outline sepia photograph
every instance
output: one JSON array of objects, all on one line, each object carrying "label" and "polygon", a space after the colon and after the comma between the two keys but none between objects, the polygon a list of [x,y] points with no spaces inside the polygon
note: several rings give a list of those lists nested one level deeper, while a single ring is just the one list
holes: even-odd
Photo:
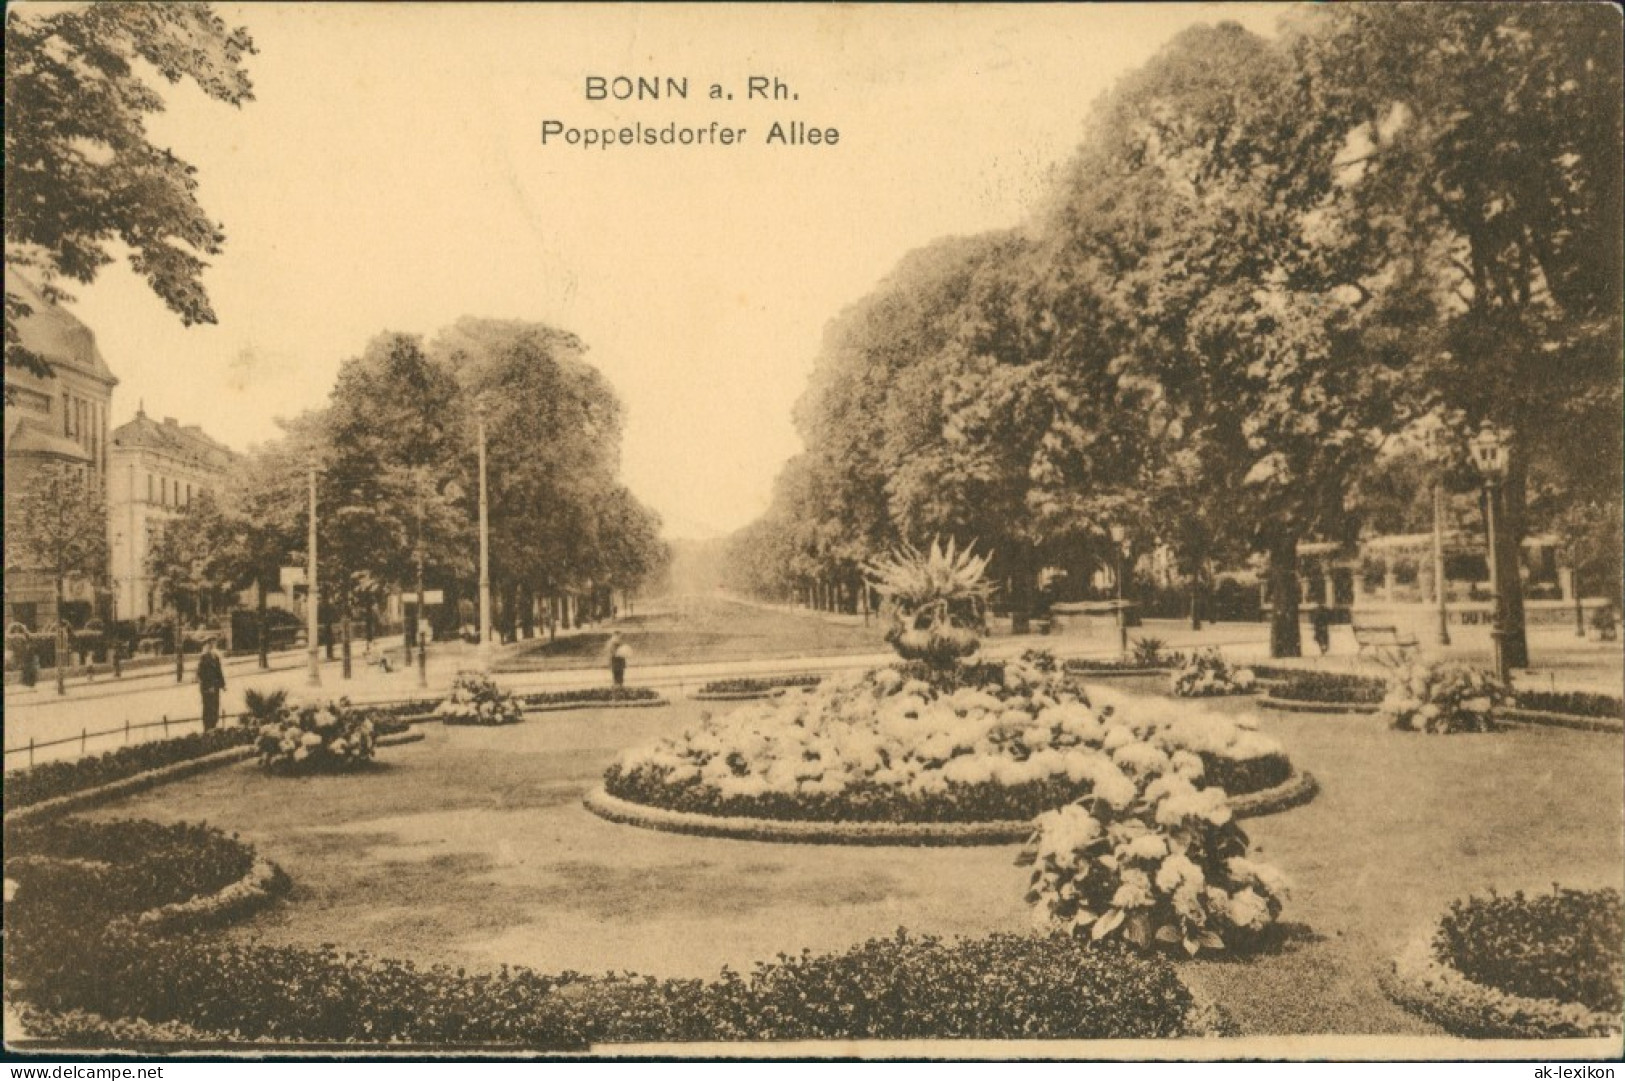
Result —
[{"label": "sepia photograph", "polygon": [[22,2],[7,4],[5,41],[4,1042],[11,1061],[292,1061],[1065,1060],[1205,1069],[1222,1062],[1617,1062],[1625,1051],[1625,185],[1625,33],[1608,2],[944,4]]}]

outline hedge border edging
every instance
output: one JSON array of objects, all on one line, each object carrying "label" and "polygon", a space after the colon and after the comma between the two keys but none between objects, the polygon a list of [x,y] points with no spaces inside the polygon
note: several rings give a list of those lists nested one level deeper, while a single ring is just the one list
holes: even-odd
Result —
[{"label": "hedge border edging", "polygon": [[1294,767],[1285,781],[1275,787],[1230,797],[1229,803],[1233,813],[1238,818],[1257,817],[1282,811],[1309,802],[1319,793],[1320,787],[1313,775],[1305,771],[1300,771]]},{"label": "hedge border edging", "polygon": [[783,697],[789,689],[780,687],[759,691],[709,692],[698,691],[690,696],[693,700],[724,702],[769,699]]},{"label": "hedge border edging", "polygon": [[1062,665],[1066,674],[1086,681],[1096,678],[1133,677],[1149,677],[1161,675],[1171,675],[1175,669],[1167,667],[1111,669],[1077,668]]},{"label": "hedge border edging", "polygon": [[[82,809],[208,770],[251,758],[258,752],[252,743],[243,746],[173,763],[101,785],[62,795],[7,811],[4,816],[6,823],[19,823]],[[420,741],[426,738],[425,733],[408,731],[380,737],[376,742],[378,746],[392,746]]]},{"label": "hedge border edging", "polygon": [[672,705],[671,700],[664,697],[650,699],[582,701],[578,702],[555,703],[522,707],[525,714],[591,709],[647,708]]},{"label": "hedge border edging", "polygon": [[1619,1016],[1592,1011],[1582,1004],[1520,996],[1477,983],[1432,955],[1432,927],[1413,938],[1378,980],[1388,997],[1405,1009],[1440,1025],[1452,1034],[1480,1038],[1538,1039],[1618,1036],[1625,1026]]},{"label": "hedge border edging", "polygon": [[[769,842],[866,845],[966,846],[1025,842],[1034,832],[1032,821],[997,820],[988,822],[851,822],[801,821],[713,815],[670,810],[615,797],[599,785],[582,800],[587,809],[608,821],[667,832]],[[1283,810],[1311,800],[1320,788],[1311,775],[1294,769],[1285,782],[1268,789],[1229,798],[1235,817],[1255,817]]]},{"label": "hedge border edging", "polygon": [[243,878],[231,883],[212,893],[204,894],[144,911],[131,918],[110,924],[110,930],[123,923],[145,930],[162,933],[209,920],[243,915],[274,900],[277,885],[284,875],[275,864],[256,854],[253,864]]},{"label": "hedge border edging", "polygon": [[1267,694],[1258,698],[1259,704],[1265,708],[1281,711],[1316,713],[1324,714],[1371,715],[1380,712],[1380,704],[1372,703],[1346,703],[1280,698]]},{"label": "hedge border edging", "polygon": [[4,817],[8,823],[17,823],[64,813],[94,805],[200,772],[253,757],[257,750],[251,742],[245,745],[158,767],[99,786],[61,795],[6,811]]},{"label": "hedge border edging", "polygon": [[1581,731],[1617,734],[1625,733],[1625,722],[1615,719],[1543,711],[1529,710],[1513,707],[1501,707],[1491,711],[1494,718],[1500,722],[1535,727],[1557,727]]}]

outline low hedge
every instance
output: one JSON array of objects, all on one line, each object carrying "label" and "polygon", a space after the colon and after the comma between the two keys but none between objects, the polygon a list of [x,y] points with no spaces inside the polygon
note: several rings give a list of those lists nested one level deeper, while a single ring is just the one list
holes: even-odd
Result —
[{"label": "low hedge", "polygon": [[1540,691],[1517,691],[1514,696],[1514,706],[1519,709],[1587,717],[1600,717],[1618,720],[1625,719],[1625,699],[1603,694],[1576,692]]},{"label": "low hedge", "polygon": [[[7,812],[51,799],[114,783],[149,771],[255,743],[260,728],[254,724],[224,725],[211,731],[134,744],[85,758],[42,763],[7,775],[0,797]],[[400,733],[411,727],[402,719],[422,713],[417,703],[387,707],[357,706],[374,717],[375,733],[380,736]]]},{"label": "low hedge", "polygon": [[1064,661],[1064,669],[1069,672],[1134,673],[1158,673],[1169,670],[1173,667],[1175,662],[1167,658],[1155,661],[1147,661],[1131,658],[1116,660],[1099,660],[1076,658]]},{"label": "low hedge", "polygon": [[205,733],[194,733],[169,739],[135,744],[95,756],[69,761],[47,762],[7,775],[3,791],[3,806],[6,811],[121,780],[154,769],[252,743],[256,739],[257,728],[243,726],[227,726]]},{"label": "low hedge", "polygon": [[1254,668],[1255,676],[1275,682],[1269,692],[1272,698],[1283,700],[1349,704],[1380,704],[1387,695],[1388,683],[1385,679],[1350,674],[1275,668]]},{"label": "low hedge", "polygon": [[726,971],[718,981],[538,974],[522,967],[477,974],[444,966],[425,967],[327,948],[307,949],[109,936],[68,958],[29,1001],[47,1015],[120,1019],[59,1026],[86,1044],[128,1032],[213,1034],[224,1039],[429,1044],[441,1047],[504,1045],[560,1048],[619,1042],[953,1038],[1026,1039],[1164,1038],[1207,1033],[1214,1029],[1165,959],[1134,955],[1112,944],[1090,946],[1070,936],[1041,937],[1004,934],[950,943],[900,934],[870,941],[841,953],[777,958],[745,977]]},{"label": "low hedge", "polygon": [[795,675],[778,677],[743,677],[712,681],[700,687],[697,694],[745,694],[765,692],[783,688],[801,688],[818,686],[824,678],[820,675]]},{"label": "low hedge", "polygon": [[[1092,786],[1060,776],[1018,785],[950,783],[942,793],[911,795],[894,786],[869,783],[853,784],[837,794],[795,794],[771,792],[755,796],[722,796],[714,789],[698,783],[674,785],[665,781],[670,771],[656,767],[627,771],[613,763],[605,773],[604,790],[613,796],[636,804],[695,814],[783,821],[915,823],[920,822],[965,823],[1027,820],[1087,795]],[[1265,755],[1250,759],[1230,759],[1203,753],[1203,784],[1221,786],[1232,796],[1270,789],[1285,782],[1291,774],[1291,762],[1283,755]]]},{"label": "low hedge", "polygon": [[539,692],[518,696],[521,704],[528,707],[565,705],[652,701],[661,698],[657,689],[646,687],[620,687],[608,686],[556,692]]},{"label": "low hedge", "polygon": [[1625,1009],[1625,914],[1619,889],[1584,891],[1555,888],[1554,893],[1528,898],[1521,892],[1508,896],[1494,895],[1453,902],[1433,941],[1435,956],[1474,982],[1514,995],[1579,1004],[1599,1013],[1618,1015]]}]

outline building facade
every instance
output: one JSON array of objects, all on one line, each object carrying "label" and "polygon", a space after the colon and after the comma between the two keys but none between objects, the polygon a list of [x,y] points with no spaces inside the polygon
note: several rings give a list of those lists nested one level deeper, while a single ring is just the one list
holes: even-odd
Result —
[{"label": "building facade", "polygon": [[[18,368],[9,368],[6,377],[11,399],[4,407],[6,517],[9,524],[17,521],[18,499],[43,468],[70,467],[106,499],[109,464],[109,416],[113,389],[118,382],[101,355],[92,331],[66,310],[48,301],[34,284],[15,271],[8,271],[7,290],[27,302],[32,313],[15,324],[20,344],[45,359],[52,367],[51,375],[40,376]],[[70,579],[64,589],[65,612],[58,612],[54,575],[41,567],[28,565],[7,546],[4,611],[8,626],[18,622],[35,631],[52,626],[65,615],[69,623],[80,626],[93,614],[107,615],[108,584],[103,574],[100,581],[81,576]]]},{"label": "building facade", "polygon": [[112,431],[108,467],[111,561],[118,617],[131,620],[152,615],[164,606],[146,570],[147,554],[165,524],[179,517],[194,500],[206,493],[217,493],[236,456],[233,451],[206,435],[198,425],[182,425],[172,416],[158,421],[148,416],[142,407],[132,420]]}]

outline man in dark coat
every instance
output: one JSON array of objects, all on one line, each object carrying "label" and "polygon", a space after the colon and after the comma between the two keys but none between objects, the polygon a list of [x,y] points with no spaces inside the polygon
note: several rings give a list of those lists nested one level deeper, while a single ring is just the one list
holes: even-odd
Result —
[{"label": "man in dark coat", "polygon": [[197,679],[201,690],[204,732],[212,730],[218,725],[221,693],[226,685],[221,661],[215,649],[215,641],[210,639],[205,642],[203,652],[197,664]]}]

